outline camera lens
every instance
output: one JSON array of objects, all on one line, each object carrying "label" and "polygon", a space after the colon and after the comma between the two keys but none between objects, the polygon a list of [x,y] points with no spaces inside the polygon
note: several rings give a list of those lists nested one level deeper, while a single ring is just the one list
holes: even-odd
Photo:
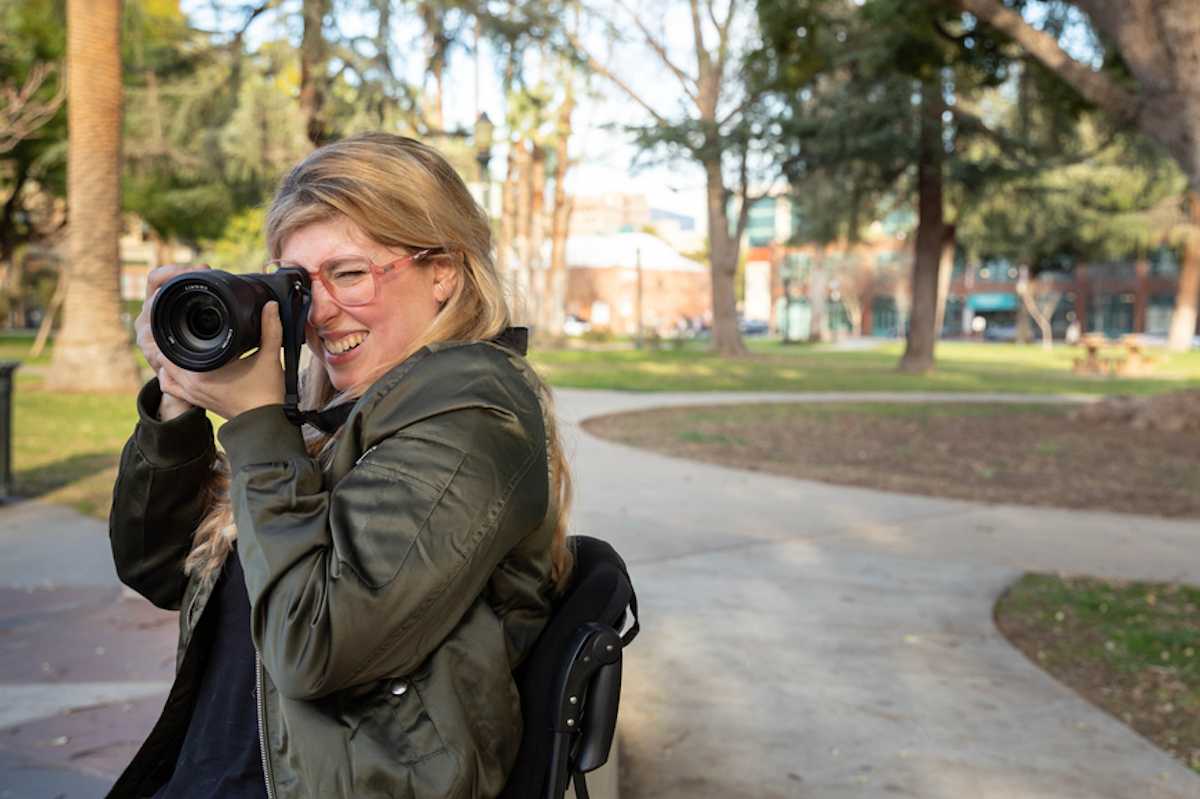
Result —
[{"label": "camera lens", "polygon": [[221,344],[217,339],[227,332],[227,323],[228,315],[222,301],[214,294],[204,291],[189,292],[182,300],[180,307],[173,316],[172,323],[173,332],[184,348],[199,354],[210,352],[220,348]]},{"label": "camera lens", "polygon": [[187,328],[192,335],[203,340],[209,340],[218,336],[222,330],[224,319],[220,308],[202,301],[207,298],[195,298],[185,310]]}]

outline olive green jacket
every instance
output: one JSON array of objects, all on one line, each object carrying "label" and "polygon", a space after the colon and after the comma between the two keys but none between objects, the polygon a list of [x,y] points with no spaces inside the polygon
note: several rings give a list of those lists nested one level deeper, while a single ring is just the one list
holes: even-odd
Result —
[{"label": "olive green jacket", "polygon": [[[231,496],[251,609],[251,633],[258,656],[259,731],[269,795],[280,799],[493,797],[500,792],[517,753],[521,732],[520,703],[511,672],[530,649],[548,616],[551,595],[550,550],[557,514],[551,498],[543,412],[523,358],[495,344],[478,342],[427,347],[386,374],[359,399],[333,445],[332,459],[324,469],[306,453],[300,432],[275,405],[252,410],[224,424],[219,433],[232,469]],[[170,775],[182,743],[199,679],[205,625],[201,622],[212,583],[187,578],[182,567],[205,504],[197,489],[206,480],[216,455],[211,426],[199,409],[163,424],[154,420],[161,392],[154,381],[139,396],[140,421],[122,456],[109,528],[120,579],[162,608],[181,609],[177,677],[159,722],[110,795],[124,797],[150,796]]]}]

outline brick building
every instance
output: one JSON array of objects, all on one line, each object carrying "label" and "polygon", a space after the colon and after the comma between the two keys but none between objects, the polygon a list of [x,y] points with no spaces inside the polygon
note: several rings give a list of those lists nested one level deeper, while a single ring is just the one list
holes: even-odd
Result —
[{"label": "brick building", "polygon": [[[819,264],[828,290],[830,323],[837,330],[885,337],[903,335],[910,309],[910,280],[913,254],[912,237],[904,234],[904,220],[872,224],[863,242],[848,249],[838,244],[824,249],[784,244],[798,227],[787,197],[769,197],[752,207],[747,228],[744,316],[769,322],[777,332],[787,325],[784,308],[805,307],[813,267]],[[1071,320],[1079,320],[1082,331],[1097,331],[1113,337],[1134,332],[1164,337],[1169,329],[1180,269],[1180,253],[1169,247],[1158,247],[1141,256],[1118,261],[1075,263],[1059,271],[1043,272],[1038,285],[1060,296],[1051,324],[1057,336],[1063,334]],[[986,258],[969,262],[960,248],[953,263],[941,335],[948,337],[970,334],[973,318],[982,316],[989,330],[1011,332],[1016,323],[1019,299],[1016,293],[1017,265],[1003,259]],[[785,293],[793,297],[790,305],[784,302]]]},{"label": "brick building", "polygon": [[690,322],[707,321],[710,317],[710,275],[707,266],[682,256],[662,239],[646,233],[572,235],[567,242],[567,313],[590,322],[592,328],[622,334],[633,334],[637,332],[639,283],[641,287],[640,310],[643,328],[668,335]]}]

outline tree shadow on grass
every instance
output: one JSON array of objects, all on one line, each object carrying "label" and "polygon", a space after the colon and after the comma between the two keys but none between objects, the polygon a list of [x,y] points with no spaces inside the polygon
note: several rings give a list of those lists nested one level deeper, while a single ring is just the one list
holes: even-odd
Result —
[{"label": "tree shadow on grass", "polygon": [[41,497],[108,469],[115,467],[119,460],[119,453],[109,452],[95,452],[78,454],[31,468],[17,470],[14,475],[14,491],[19,496],[29,498]]}]

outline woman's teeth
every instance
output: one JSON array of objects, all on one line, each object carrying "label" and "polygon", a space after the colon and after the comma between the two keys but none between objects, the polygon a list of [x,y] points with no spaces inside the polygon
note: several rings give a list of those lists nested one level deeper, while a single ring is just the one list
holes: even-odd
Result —
[{"label": "woman's teeth", "polygon": [[332,342],[326,342],[325,349],[332,354],[340,354],[348,351],[358,346],[364,341],[367,336],[365,333],[356,333]]}]

